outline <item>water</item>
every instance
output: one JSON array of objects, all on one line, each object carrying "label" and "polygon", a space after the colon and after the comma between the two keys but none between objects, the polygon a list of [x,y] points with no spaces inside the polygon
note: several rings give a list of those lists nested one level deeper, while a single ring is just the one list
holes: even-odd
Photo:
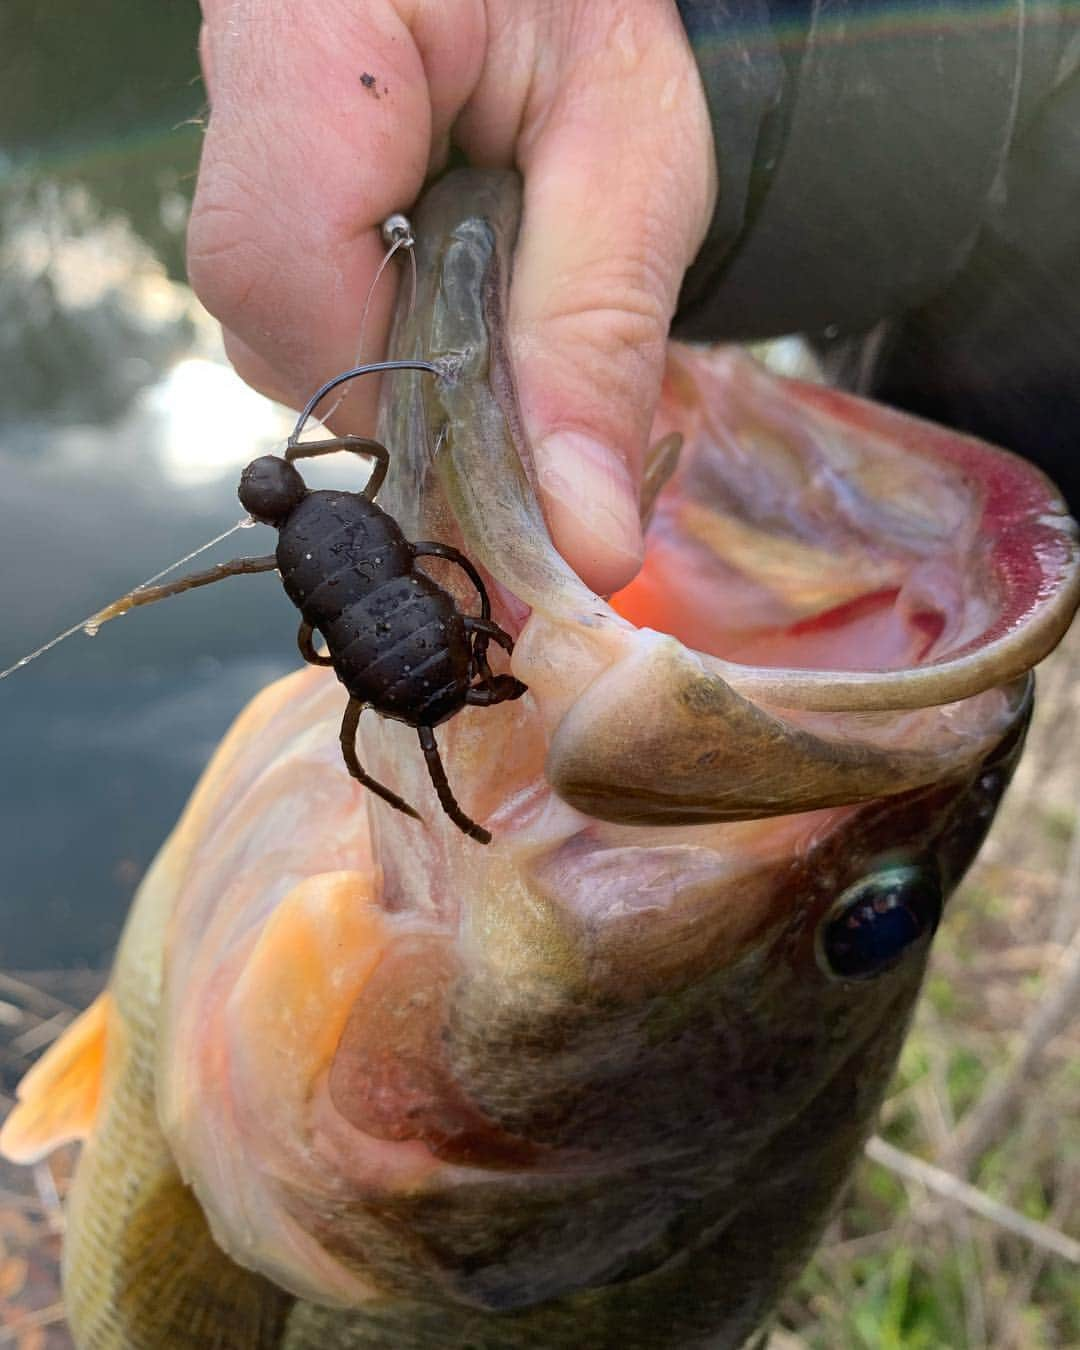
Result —
[{"label": "water", "polygon": [[[148,7],[131,0],[85,4],[6,0],[3,19],[6,85],[0,133],[0,670],[16,668],[0,687],[0,968],[21,969],[106,962],[136,886],[231,718],[259,687],[297,664],[294,612],[272,576],[239,578],[138,611],[125,625],[110,624],[89,644],[103,606],[237,523],[236,484],[241,463],[280,444],[292,418],[240,386],[225,364],[216,330],[183,284],[183,234],[197,161],[204,96],[197,78],[198,7],[188,0]],[[273,536],[263,530],[214,549],[210,560],[270,550]],[[52,649],[55,634],[74,634]]]}]

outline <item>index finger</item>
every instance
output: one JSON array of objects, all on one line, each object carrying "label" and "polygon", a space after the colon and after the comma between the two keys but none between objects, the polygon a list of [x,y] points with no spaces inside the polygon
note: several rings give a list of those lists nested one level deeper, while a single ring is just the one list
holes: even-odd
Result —
[{"label": "index finger", "polygon": [[[378,228],[383,219],[417,197],[427,171],[431,132],[431,107],[422,59],[407,28],[390,4],[363,6],[327,0],[308,5],[265,0],[224,4],[207,1],[203,48],[212,105],[188,236],[188,276],[204,304],[238,340],[230,345],[241,374],[298,404],[320,383],[356,358],[361,311],[376,269],[385,251]],[[383,350],[395,288],[391,274],[372,296],[365,333],[365,357]],[[371,414],[376,393],[373,382],[359,385],[350,399],[350,422]]]}]

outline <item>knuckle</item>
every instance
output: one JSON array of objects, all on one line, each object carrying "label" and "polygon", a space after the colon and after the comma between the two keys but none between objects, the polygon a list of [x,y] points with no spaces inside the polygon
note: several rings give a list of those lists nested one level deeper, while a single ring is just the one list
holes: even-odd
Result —
[{"label": "knuckle", "polygon": [[295,392],[289,389],[285,379],[261,356],[229,330],[225,329],[222,334],[226,355],[236,374],[250,387],[266,397],[288,406],[301,401]]},{"label": "knuckle", "polygon": [[581,379],[603,389],[609,396],[634,406],[640,402],[645,390],[658,383],[670,320],[666,292],[648,266],[612,260],[602,267],[590,269],[587,276],[555,289],[549,296],[540,322],[543,344]]},{"label": "knuckle", "polygon": [[651,316],[630,308],[594,304],[551,316],[546,325],[546,338],[557,350],[565,352],[567,360],[595,375],[597,366],[606,371],[606,382],[619,375],[621,382],[633,385],[653,369],[663,351],[664,333]]},{"label": "knuckle", "polygon": [[[663,344],[640,336],[635,324],[623,325],[607,311],[597,310],[560,320],[556,328],[543,336],[543,344],[531,344],[528,379],[523,383],[524,407],[537,435],[561,427],[573,427],[634,454],[641,449],[658,395],[663,367]],[[515,356],[521,355],[515,343]]]},{"label": "knuckle", "polygon": [[580,315],[606,316],[600,325],[615,346],[664,340],[669,325],[674,302],[673,268],[662,247],[646,234],[635,247],[617,248],[603,257],[582,260],[556,278],[545,298],[541,317],[553,321]]},{"label": "knuckle", "polygon": [[206,308],[226,324],[241,311],[267,270],[260,239],[257,185],[243,180],[241,175],[221,165],[208,166],[201,175],[188,229],[187,242],[187,267],[190,284]]}]

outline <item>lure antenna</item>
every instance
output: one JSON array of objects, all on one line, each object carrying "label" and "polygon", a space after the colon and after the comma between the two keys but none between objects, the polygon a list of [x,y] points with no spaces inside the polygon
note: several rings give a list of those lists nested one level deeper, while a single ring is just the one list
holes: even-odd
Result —
[{"label": "lure antenna", "polygon": [[250,517],[245,517],[231,527],[151,576],[118,600],[88,616],[57,635],[7,668],[0,671],[0,681],[26,666],[66,639],[81,631],[88,636],[95,636],[102,624],[140,603],[148,603],[146,599],[141,600],[131,598],[152,593],[153,585],[157,581],[227,538],[238,530],[247,528],[255,523]]}]

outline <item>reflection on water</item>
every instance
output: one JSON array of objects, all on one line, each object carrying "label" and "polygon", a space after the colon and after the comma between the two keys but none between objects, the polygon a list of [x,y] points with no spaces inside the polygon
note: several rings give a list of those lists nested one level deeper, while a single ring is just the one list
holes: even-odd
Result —
[{"label": "reflection on water", "polygon": [[[140,6],[119,3],[76,10],[16,4],[6,13],[8,36],[21,33],[20,58],[41,71],[37,121],[9,107],[0,126],[7,169],[0,190],[0,669],[240,519],[235,487],[240,465],[284,440],[291,418],[246,389],[226,367],[217,332],[176,274],[199,136],[184,120],[199,110],[202,95],[194,83],[195,5],[151,7],[154,25],[167,21],[171,33],[139,38]],[[0,685],[0,969],[104,961],[114,943],[134,887],[177,815],[198,773],[233,715],[260,686],[296,664],[294,613],[272,576],[237,579],[110,624],[94,641],[78,634]],[[83,55],[67,32],[60,72],[44,59],[51,24],[65,20],[115,33],[130,59],[131,86],[80,118],[76,75]],[[272,548],[268,531],[235,534],[206,561]],[[47,90],[74,78],[76,90],[60,99],[71,120],[60,122]]]},{"label": "reflection on water", "polygon": [[5,378],[0,386],[0,415],[6,420],[37,419],[55,428],[84,421],[101,424],[121,415],[134,394],[191,338],[191,321],[176,288],[167,278],[163,266],[122,217],[105,217],[84,187],[16,176],[3,193],[3,232],[0,248],[0,355]]}]

